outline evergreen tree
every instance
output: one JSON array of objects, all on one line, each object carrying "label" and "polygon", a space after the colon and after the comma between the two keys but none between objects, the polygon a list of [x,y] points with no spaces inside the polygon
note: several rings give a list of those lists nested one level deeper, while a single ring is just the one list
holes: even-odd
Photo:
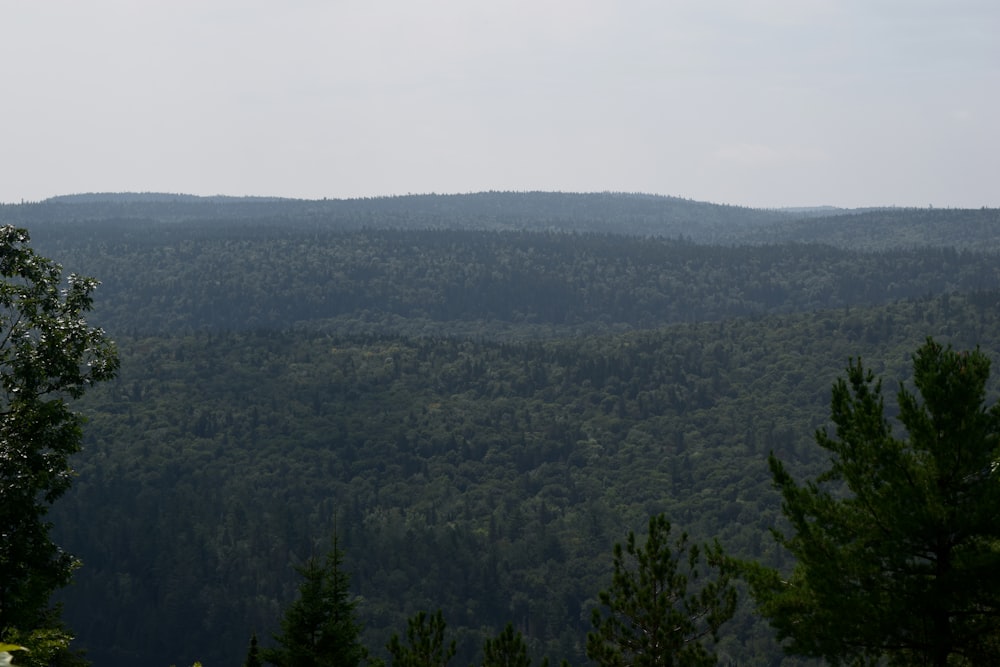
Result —
[{"label": "evergreen tree", "polygon": [[800,486],[775,456],[769,462],[792,531],[774,535],[798,560],[790,578],[758,565],[750,568],[754,596],[791,653],[824,658],[834,664],[874,663],[884,659],[893,665],[1000,665],[1000,647],[996,642],[1000,620],[1000,404],[984,406],[990,361],[978,350],[958,353],[929,339],[913,356],[915,393],[903,386],[898,393],[899,420],[904,429],[894,429],[886,418],[880,380],[858,360],[848,366],[846,379],[837,380],[832,395],[833,436],[819,430],[816,442],[830,454],[831,469]]},{"label": "evergreen tree", "polygon": [[528,656],[527,645],[521,633],[515,630],[512,623],[508,622],[503,631],[495,638],[485,640],[483,648],[484,656],[482,667],[530,667],[531,660]]},{"label": "evergreen tree", "polygon": [[251,636],[246,659],[243,664],[243,667],[262,667],[263,664],[261,660],[256,632],[253,632]]},{"label": "evergreen tree", "polygon": [[430,616],[423,610],[408,620],[407,635],[408,645],[403,645],[397,633],[392,636],[387,646],[391,659],[391,667],[445,667],[456,652],[456,641],[452,640],[446,644],[444,637],[446,626],[441,609]]},{"label": "evergreen tree", "polygon": [[280,647],[263,650],[263,656],[266,661],[279,667],[357,667],[366,656],[366,652],[360,641],[361,626],[355,620],[355,603],[349,595],[349,577],[342,569],[342,554],[334,537],[333,547],[323,560],[312,557],[302,566],[296,568],[303,580],[299,588],[299,596],[288,609],[281,623],[282,633],[274,637]]},{"label": "evergreen tree", "polygon": [[63,282],[61,265],[37,255],[30,247],[26,230],[0,226],[0,532],[0,639],[16,636],[27,644],[31,637],[40,637],[36,653],[54,644],[64,647],[52,653],[68,661],[68,635],[62,630],[58,610],[49,604],[51,593],[68,583],[78,562],[50,539],[51,524],[45,519],[51,504],[69,489],[73,474],[68,458],[80,449],[82,417],[71,410],[67,400],[81,397],[90,385],[114,377],[118,367],[117,352],[102,330],[89,327],[84,316],[92,308],[92,293],[98,281],[73,275]]},{"label": "evergreen tree", "polygon": [[[737,594],[731,582],[732,568],[717,543],[703,548],[689,544],[687,534],[680,534],[672,551],[669,541],[671,526],[663,515],[650,517],[647,539],[640,548],[636,543],[635,534],[630,531],[624,550],[621,544],[614,545],[612,588],[599,594],[600,601],[607,611],[596,608],[592,617],[593,631],[587,635],[586,655],[603,667],[681,667],[711,665],[717,660],[704,642],[708,638],[717,639],[718,629],[735,613]],[[718,571],[715,580],[706,579],[707,571],[702,564],[703,553],[708,567]]]}]

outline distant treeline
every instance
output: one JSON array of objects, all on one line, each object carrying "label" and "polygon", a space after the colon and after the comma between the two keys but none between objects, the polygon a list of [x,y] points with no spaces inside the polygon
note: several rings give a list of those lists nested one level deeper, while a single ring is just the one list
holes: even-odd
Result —
[{"label": "distant treeline", "polygon": [[59,197],[35,203],[0,206],[0,221],[32,227],[55,223],[136,222],[195,222],[210,226],[257,224],[344,230],[377,229],[451,229],[595,232],[648,237],[681,238],[703,243],[746,244],[798,242],[825,243],[853,249],[880,249],[904,247],[937,246],[995,252],[1000,250],[1000,209],[856,209],[763,210],[698,202],[680,198],[622,193],[485,192],[459,195],[420,195],[338,200],[300,200],[275,198],[203,197],[169,194],[78,195]]}]

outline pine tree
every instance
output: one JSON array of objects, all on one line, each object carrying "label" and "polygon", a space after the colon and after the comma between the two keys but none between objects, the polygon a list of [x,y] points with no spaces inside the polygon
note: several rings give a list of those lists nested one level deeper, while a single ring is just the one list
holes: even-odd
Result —
[{"label": "pine tree", "polygon": [[349,594],[349,577],[342,569],[342,555],[335,537],[333,547],[323,560],[312,557],[302,566],[295,568],[303,580],[299,588],[299,596],[288,609],[281,623],[282,634],[274,636],[279,648],[265,649],[262,654],[266,661],[279,667],[357,667],[366,656],[366,652],[360,641],[361,626],[355,620],[355,603]]},{"label": "pine tree", "polygon": [[790,653],[824,658],[834,664],[887,661],[892,665],[1000,665],[1000,482],[1000,405],[984,406],[990,360],[978,350],[958,353],[929,339],[913,356],[915,393],[903,386],[898,393],[899,420],[904,429],[895,429],[886,418],[880,380],[858,360],[848,366],[846,379],[837,380],[832,392],[832,419],[836,434],[818,431],[815,440],[830,455],[831,469],[800,486],[773,454],[769,462],[792,531],[774,535],[798,560],[789,578],[759,565],[750,566],[750,582],[763,614],[771,621]]},{"label": "pine tree", "polygon": [[392,636],[387,646],[391,659],[391,667],[445,667],[450,659],[456,654],[456,640],[446,643],[444,637],[446,626],[441,609],[429,616],[425,611],[421,611],[408,620],[407,637],[408,644],[404,645],[397,633]]},{"label": "pine tree", "polygon": [[515,631],[513,624],[508,622],[503,631],[495,638],[485,640],[483,648],[484,654],[482,667],[530,667],[531,660],[528,656],[528,649],[523,637],[520,632]]},{"label": "pine tree", "polygon": [[[716,664],[715,656],[703,642],[710,637],[715,640],[721,625],[732,617],[736,609],[737,593],[731,582],[733,569],[717,544],[703,548],[689,543],[687,535],[683,534],[675,541],[673,551],[669,543],[671,526],[663,515],[650,517],[647,539],[640,548],[636,543],[636,535],[630,531],[624,550],[621,544],[614,545],[612,588],[599,594],[600,601],[607,611],[596,608],[592,617],[593,631],[587,635],[586,655],[603,667],[688,667]],[[707,579],[708,570],[702,564],[703,551],[708,567],[717,571],[715,579]]]},{"label": "pine tree", "polygon": [[262,667],[263,664],[261,660],[256,632],[253,632],[250,639],[247,655],[242,667]]}]

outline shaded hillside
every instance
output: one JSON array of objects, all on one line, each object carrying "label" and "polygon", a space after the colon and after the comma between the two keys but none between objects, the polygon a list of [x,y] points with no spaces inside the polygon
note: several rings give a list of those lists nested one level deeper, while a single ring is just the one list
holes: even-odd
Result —
[{"label": "shaded hillside", "polygon": [[[980,344],[993,358],[1000,358],[998,293],[956,296],[879,307],[677,326],[650,332],[533,343],[478,343],[453,339],[331,336],[302,331],[121,338],[123,361],[120,379],[93,392],[82,407],[90,417],[78,481],[53,516],[65,544],[86,564],[65,596],[67,617],[99,665],[152,664],[165,659],[223,664],[237,661],[251,629],[267,637],[295,590],[291,566],[326,544],[336,516],[369,642],[376,653],[415,611],[441,608],[461,643],[460,664],[472,661],[484,634],[511,620],[527,633],[535,653],[582,662],[582,644],[597,591],[607,584],[611,544],[659,510],[699,538],[718,537],[732,553],[783,563],[768,534],[779,513],[763,459],[774,450],[800,472],[819,462],[810,436],[828,415],[829,385],[852,356],[860,355],[891,379],[905,375],[909,354],[929,334],[964,347]],[[768,630],[745,609],[723,638],[722,651],[749,664],[771,664],[776,652]]]},{"label": "shaded hillside", "polygon": [[783,243],[787,242],[822,243],[845,248],[863,248],[871,250],[882,250],[898,248],[943,247],[1000,253],[1000,209],[985,209],[882,209],[782,222],[741,233],[736,237],[748,242]]},{"label": "shaded hillside", "polygon": [[515,232],[378,230],[343,232],[297,226],[96,223],[83,226],[38,227],[33,237],[41,252],[58,258],[70,270],[101,277],[102,283],[96,321],[111,331],[143,333],[302,327],[339,331],[478,336],[552,336],[648,329],[669,324],[884,303],[952,291],[973,291],[1000,287],[1000,264],[993,255],[932,248],[861,253],[819,245],[707,246],[684,241],[607,235]]}]

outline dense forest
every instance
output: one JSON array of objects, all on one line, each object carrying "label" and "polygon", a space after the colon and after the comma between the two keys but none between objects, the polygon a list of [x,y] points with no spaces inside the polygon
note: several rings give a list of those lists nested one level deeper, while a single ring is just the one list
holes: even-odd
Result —
[{"label": "dense forest", "polygon": [[[828,421],[831,384],[852,357],[861,357],[884,376],[906,382],[911,353],[927,336],[1000,359],[1000,213],[995,210],[874,210],[803,215],[625,194],[487,193],[321,202],[144,195],[71,197],[0,208],[0,222],[26,226],[39,252],[102,282],[92,319],[119,343],[121,373],[76,404],[88,418],[74,486],[52,511],[59,542],[85,562],[61,597],[65,618],[96,665],[239,664],[252,631],[267,644],[298,584],[293,566],[326,549],[336,530],[357,599],[365,642],[377,656],[414,612],[441,609],[460,648],[453,665],[475,661],[484,639],[511,621],[526,636],[533,654],[582,665],[590,612],[610,575],[612,545],[660,511],[698,540],[717,538],[727,552],[782,567],[791,565],[768,534],[781,515],[765,459],[773,450],[797,472],[815,471],[823,462],[812,435]],[[745,599],[716,648],[723,663],[778,665],[783,659],[771,631]]]}]

